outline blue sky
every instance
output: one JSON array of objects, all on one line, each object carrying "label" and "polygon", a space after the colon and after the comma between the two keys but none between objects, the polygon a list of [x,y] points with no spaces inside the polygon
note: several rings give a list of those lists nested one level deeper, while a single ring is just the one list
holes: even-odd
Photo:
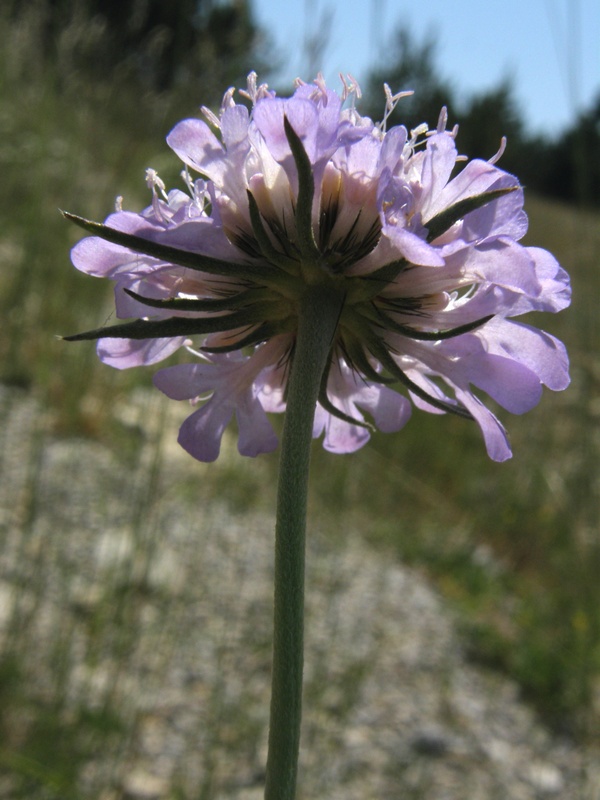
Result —
[{"label": "blue sky", "polygon": [[360,82],[374,61],[385,68],[386,59],[393,62],[393,53],[386,56],[385,45],[391,32],[401,23],[407,25],[419,41],[429,32],[435,33],[438,42],[437,61],[439,72],[461,93],[469,94],[496,86],[507,75],[513,79],[516,97],[529,129],[552,135],[566,128],[578,109],[587,108],[600,91],[600,0],[436,0],[303,0],[253,0],[257,21],[270,31],[275,44],[285,61],[281,78],[290,81],[299,74],[307,80],[303,44],[307,31],[312,33],[322,27],[328,8],[332,13],[331,35],[323,57],[323,72],[336,88],[339,71],[351,72]]}]

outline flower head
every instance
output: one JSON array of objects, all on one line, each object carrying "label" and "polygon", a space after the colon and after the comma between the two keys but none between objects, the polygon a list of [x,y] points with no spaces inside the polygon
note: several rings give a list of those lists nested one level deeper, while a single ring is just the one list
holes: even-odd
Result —
[{"label": "flower head", "polygon": [[[412,405],[432,413],[454,413],[478,422],[490,456],[499,462],[512,455],[504,428],[475,392],[481,390],[510,412],[521,414],[538,404],[543,384],[556,391],[568,386],[568,362],[563,343],[544,332],[512,319],[531,311],[558,311],[570,304],[569,278],[548,251],[518,244],[528,228],[519,181],[489,161],[472,160],[457,172],[456,130],[447,131],[444,109],[435,130],[390,128],[361,116],[353,105],[358,88],[351,80],[339,96],[320,77],[312,84],[298,83],[291,98],[279,98],[251,74],[243,95],[249,103],[235,103],[233,89],[226,93],[218,116],[204,109],[208,122],[188,118],[173,129],[166,141],[185,164],[183,176],[187,191],[168,191],[154,171],[146,173],[153,203],[140,214],[119,210],[101,225],[67,215],[94,235],[81,241],[71,253],[76,268],[114,281],[117,316],[137,320],[76,335],[70,339],[96,338],[101,359],[118,368],[157,363],[185,345],[194,361],[165,368],[155,375],[155,385],[169,396],[201,404],[180,430],[180,443],[199,460],[216,459],[224,429],[235,414],[238,421],[240,453],[252,456],[275,449],[278,441],[265,412],[284,412],[287,380],[294,351],[300,301],[308,286],[339,292],[341,310],[316,411],[313,431],[332,452],[351,452],[365,444],[374,428],[387,432],[399,430],[409,418]],[[397,98],[386,88],[386,119]]]}]

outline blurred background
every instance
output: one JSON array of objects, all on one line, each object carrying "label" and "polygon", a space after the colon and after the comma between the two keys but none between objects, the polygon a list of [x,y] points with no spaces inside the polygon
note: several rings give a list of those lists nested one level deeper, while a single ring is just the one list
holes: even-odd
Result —
[{"label": "blurred background", "polygon": [[[246,787],[261,781],[270,651],[269,562],[277,454],[252,462],[237,457],[233,433],[216,465],[201,466],[177,452],[176,425],[187,411],[153,393],[150,369],[119,373],[97,363],[92,344],[64,344],[55,336],[102,325],[111,318],[111,289],[73,270],[67,254],[80,235],[60,217],[59,208],[102,221],[122,195],[124,208],[140,210],[150,202],[143,173],[151,165],[169,187],[180,186],[180,166],[163,141],[174,123],[205,105],[216,110],[228,86],[243,87],[249,70],[285,95],[297,73],[309,81],[321,68],[334,89],[338,70],[356,75],[364,92],[359,111],[379,120],[384,108],[383,84],[416,92],[398,105],[390,124],[435,124],[442,104],[459,127],[459,152],[489,159],[505,134],[509,144],[500,164],[524,183],[531,228],[524,243],[549,248],[573,277],[574,301],[569,311],[531,321],[565,340],[572,360],[572,386],[559,396],[546,391],[540,406],[522,419],[499,413],[509,430],[515,457],[504,465],[489,462],[475,425],[416,412],[405,430],[394,436],[375,435],[369,446],[352,456],[332,456],[314,444],[311,521],[319,545],[312,557],[342,561],[350,539],[365,563],[405,566],[424,578],[453,618],[465,662],[509,679],[545,730],[587,751],[600,745],[600,539],[598,524],[600,433],[600,368],[597,306],[600,283],[600,12],[595,2],[421,3],[417,15],[409,3],[289,1],[284,13],[273,0],[34,0],[26,4],[5,0],[0,6],[0,219],[0,536],[0,798],[180,798],[247,797],[221,775],[243,749]],[[138,750],[147,753],[170,716],[156,716],[176,687],[202,704],[197,718],[177,717],[178,739],[162,773],[127,783]],[[331,713],[342,728],[370,664],[364,659],[343,677],[348,706]],[[251,565],[263,547],[264,594],[258,596]],[[309,702],[318,705],[328,661],[325,649]],[[179,757],[202,724],[201,759]],[[324,599],[336,593],[333,565],[320,584]],[[197,627],[203,635],[185,659],[180,651]],[[213,666],[210,680],[198,670],[203,662]]]}]

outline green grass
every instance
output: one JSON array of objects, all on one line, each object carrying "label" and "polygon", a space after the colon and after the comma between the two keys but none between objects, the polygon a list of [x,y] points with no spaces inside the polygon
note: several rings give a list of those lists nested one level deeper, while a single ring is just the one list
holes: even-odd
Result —
[{"label": "green grass", "polygon": [[[599,461],[600,370],[597,301],[600,291],[600,216],[529,196],[526,204],[532,222],[527,242],[551,249],[572,275],[575,297],[571,310],[535,322],[565,340],[572,358],[573,385],[563,394],[546,393],[540,406],[521,419],[501,414],[511,434],[515,458],[501,466],[488,461],[478,430],[463,421],[416,413],[404,431],[394,436],[376,435],[369,446],[357,454],[339,458],[314,447],[311,518],[342,540],[347,530],[357,528],[373,547],[426,572],[461,616],[466,648],[473,659],[502,670],[517,680],[526,695],[554,726],[590,741],[599,735],[600,713],[596,699],[600,682],[600,559],[597,465]],[[169,158],[163,137],[184,110],[159,98],[133,96],[127,88],[78,85],[75,75],[66,88],[55,72],[26,62],[27,49],[5,34],[0,79],[4,111],[0,115],[0,167],[3,175],[0,294],[3,330],[0,342],[0,383],[21,387],[41,400],[45,411],[40,436],[85,434],[104,441],[134,470],[146,432],[116,421],[113,409],[133,388],[150,385],[150,370],[119,373],[97,363],[91,344],[65,345],[54,336],[103,323],[111,311],[110,289],[76,272],[69,263],[68,250],[80,235],[59,217],[59,207],[100,220],[111,210],[116,194],[125,194],[127,207],[140,208],[148,201],[143,179],[145,166],[155,166],[171,186],[176,183],[177,161]],[[63,656],[70,642],[67,630],[55,647],[55,695],[39,697],[27,684],[23,667],[35,642],[13,638],[0,663],[0,766],[20,776],[20,796],[69,797],[75,792],[78,772],[95,747],[120,735],[122,721],[116,709],[67,708]],[[125,661],[144,584],[125,575],[106,586],[106,596],[87,623],[89,636],[101,650],[110,641]],[[271,455],[258,470],[252,462],[231,463],[207,471],[202,498],[223,497],[237,511],[272,502],[277,463]],[[140,471],[141,488],[133,517],[142,527],[152,510],[152,463]],[[349,665],[347,694],[355,689],[364,665]],[[198,489],[195,479],[178,488],[189,495]],[[35,462],[33,458],[30,503],[35,505]],[[36,573],[41,593],[45,571],[41,560]]]}]

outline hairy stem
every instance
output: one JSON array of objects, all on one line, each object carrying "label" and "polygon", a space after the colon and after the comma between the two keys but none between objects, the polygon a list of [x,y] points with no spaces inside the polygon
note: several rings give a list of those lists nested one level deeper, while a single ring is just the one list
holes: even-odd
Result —
[{"label": "hairy stem", "polygon": [[315,406],[343,301],[343,295],[328,288],[313,286],[308,288],[301,301],[298,330],[287,393],[287,406],[282,439],[277,508],[275,555],[274,629],[272,690],[265,800],[293,800],[295,796],[302,704],[305,533],[310,453]]}]

